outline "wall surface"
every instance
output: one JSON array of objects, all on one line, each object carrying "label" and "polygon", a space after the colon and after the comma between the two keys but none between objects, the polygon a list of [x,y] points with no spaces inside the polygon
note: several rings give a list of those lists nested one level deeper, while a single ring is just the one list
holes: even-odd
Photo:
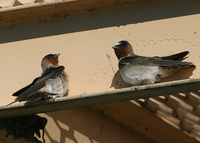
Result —
[{"label": "wall surface", "polygon": [[123,141],[128,143],[135,142],[147,143],[150,140],[143,137],[143,136],[136,133],[129,129],[128,129],[116,122],[107,117],[93,108],[89,107],[90,108],[75,109],[64,111],[54,112],[43,114],[40,115],[47,118],[48,118],[48,124],[52,126],[47,126],[45,132],[45,138],[46,142],[53,143],[53,142],[58,143],[120,143]]},{"label": "wall surface", "polygon": [[[200,78],[200,64],[199,60],[200,56],[200,2],[196,0],[194,1],[180,1],[133,6],[119,8],[86,14],[73,16],[69,16],[65,18],[44,20],[28,23],[11,25],[0,28],[0,59],[1,63],[0,74],[0,87],[1,95],[0,105],[5,105],[14,100],[12,93],[31,82],[35,77],[40,76],[41,72],[40,62],[43,57],[50,53],[60,53],[59,63],[65,67],[70,79],[70,86],[68,96],[112,90],[129,86],[120,77],[118,72],[117,59],[111,47],[120,40],[127,40],[133,45],[135,54],[146,56],[164,56],[188,50],[190,52],[189,57],[185,60],[193,62],[196,66],[196,70],[187,70],[177,74],[165,80],[166,81],[191,78]],[[49,122],[47,126],[45,135],[48,142],[56,143],[61,142],[75,143],[88,142],[107,142],[112,143],[123,140],[122,133],[126,142],[137,140],[128,129],[112,122],[108,119],[101,118],[99,114],[89,108],[79,109],[40,114],[48,118]],[[102,133],[101,128],[106,132]],[[67,116],[70,116],[69,120]],[[55,130],[57,134],[54,134]]]},{"label": "wall surface", "polygon": [[[70,78],[70,85],[69,96],[85,93],[97,92],[119,88],[119,84],[116,85],[115,81],[117,80],[115,74],[118,72],[117,59],[111,47],[117,42],[123,39],[129,41],[134,48],[134,52],[139,55],[150,56],[160,55],[161,56],[168,55],[187,50],[191,52],[186,61],[192,61],[197,67],[193,73],[184,73],[185,78],[197,78],[199,71],[199,35],[200,30],[199,26],[199,14],[191,14],[190,11],[197,11],[198,6],[198,2],[190,2],[180,3],[176,3],[157,4],[147,5],[114,10],[73,17],[68,17],[65,19],[55,19],[47,21],[43,21],[22,25],[11,25],[8,27],[1,28],[0,35],[0,55],[2,63],[0,74],[0,78],[1,82],[0,89],[6,99],[0,101],[0,105],[4,105],[14,100],[10,95],[18,89],[30,83],[33,79],[41,74],[41,70],[40,63],[42,58],[49,53],[60,53],[60,64],[65,66]],[[184,9],[187,15],[180,16],[180,11]],[[184,7],[178,11],[176,5]],[[128,86],[120,81],[120,86]],[[178,76],[174,79],[182,78]]]}]

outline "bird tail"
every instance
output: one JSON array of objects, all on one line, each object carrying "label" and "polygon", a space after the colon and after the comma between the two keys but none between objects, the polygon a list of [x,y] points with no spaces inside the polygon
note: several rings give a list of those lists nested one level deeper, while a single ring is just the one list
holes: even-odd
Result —
[{"label": "bird tail", "polygon": [[14,101],[12,102],[7,105],[6,106],[6,107],[9,106],[14,103],[18,101]]},{"label": "bird tail", "polygon": [[187,58],[186,55],[190,54],[189,53],[188,51],[185,51],[180,53],[174,54],[169,56],[161,57],[162,60],[168,60],[181,61]]}]

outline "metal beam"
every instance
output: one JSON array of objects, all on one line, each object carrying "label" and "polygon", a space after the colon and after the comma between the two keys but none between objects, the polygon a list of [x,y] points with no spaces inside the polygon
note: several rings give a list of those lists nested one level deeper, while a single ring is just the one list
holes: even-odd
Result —
[{"label": "metal beam", "polygon": [[112,91],[107,91],[100,93],[81,94],[81,95],[65,97],[61,98],[57,98],[53,100],[42,101],[38,102],[30,103],[22,103],[6,107],[7,106],[1,106],[0,109],[0,118],[7,117],[15,116],[32,114],[49,112],[62,110],[71,109],[89,106],[106,104],[111,103],[121,102],[130,100],[146,98],[154,97],[164,95],[179,93],[189,92],[197,90],[200,88],[200,79],[186,79],[188,80],[183,80],[156,84],[141,86],[119,89]]}]

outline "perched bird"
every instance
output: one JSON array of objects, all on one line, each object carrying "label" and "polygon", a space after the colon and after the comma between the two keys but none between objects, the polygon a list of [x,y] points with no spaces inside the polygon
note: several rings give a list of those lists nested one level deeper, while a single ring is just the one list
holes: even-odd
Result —
[{"label": "perched bird", "polygon": [[167,77],[183,69],[194,67],[196,67],[190,62],[183,62],[181,61],[188,57],[184,57],[190,52],[186,51],[173,55],[162,57],[157,57],[159,56],[153,57],[149,57],[139,56],[135,54],[134,53],[131,44],[127,41],[121,41],[117,43],[111,48],[113,48],[117,57],[119,61],[118,63],[119,69],[119,71],[124,81],[133,86],[139,85],[143,85],[152,84],[159,81],[163,78]]},{"label": "perched bird", "polygon": [[35,101],[52,98],[54,99],[54,98],[62,96],[67,92],[69,85],[69,80],[68,76],[64,71],[64,66],[58,66],[58,56],[61,54],[48,54],[42,59],[41,66],[43,70],[41,76],[34,79],[32,83],[25,87],[14,93],[13,96],[17,96],[14,102],[11,103],[6,106],[8,106],[18,101],[20,102],[23,101]]}]

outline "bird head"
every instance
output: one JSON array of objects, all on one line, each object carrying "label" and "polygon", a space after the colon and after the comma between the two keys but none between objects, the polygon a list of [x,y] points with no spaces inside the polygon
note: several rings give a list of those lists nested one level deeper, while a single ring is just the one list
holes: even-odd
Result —
[{"label": "bird head", "polygon": [[127,41],[122,40],[122,41],[119,42],[115,44],[112,48],[113,48],[118,59],[128,56],[133,54],[133,50],[131,44]]},{"label": "bird head", "polygon": [[56,66],[54,67],[58,66],[58,56],[61,54],[49,54],[45,56],[42,60],[41,65],[43,70],[44,70],[49,67],[54,66]]}]

